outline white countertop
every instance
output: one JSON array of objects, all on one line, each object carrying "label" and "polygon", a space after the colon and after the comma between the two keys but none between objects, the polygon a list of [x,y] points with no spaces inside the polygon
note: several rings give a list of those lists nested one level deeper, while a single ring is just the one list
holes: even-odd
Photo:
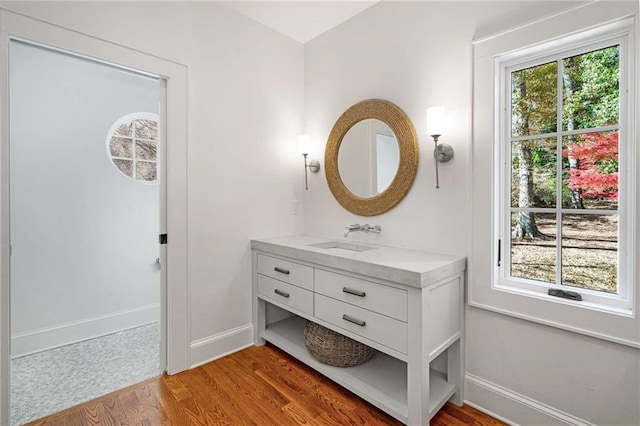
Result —
[{"label": "white countertop", "polygon": [[[350,241],[345,239],[331,239],[306,235],[289,236],[261,239],[255,239],[251,241],[252,249],[297,260],[307,262],[386,280],[418,288],[422,288],[454,274],[464,271],[466,266],[466,258],[462,257],[422,251],[397,248]],[[330,243],[334,241],[343,244],[351,244],[359,246],[374,247],[365,251],[330,250],[309,245],[314,244]]]}]

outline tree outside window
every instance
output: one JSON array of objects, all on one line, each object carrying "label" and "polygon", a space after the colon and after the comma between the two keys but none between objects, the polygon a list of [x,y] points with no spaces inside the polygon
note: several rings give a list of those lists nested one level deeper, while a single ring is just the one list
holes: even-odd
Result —
[{"label": "tree outside window", "polygon": [[157,156],[158,134],[158,115],[149,113],[134,113],[121,118],[112,126],[107,139],[107,149],[112,162],[117,169],[126,176],[136,181],[153,183],[158,181]]}]

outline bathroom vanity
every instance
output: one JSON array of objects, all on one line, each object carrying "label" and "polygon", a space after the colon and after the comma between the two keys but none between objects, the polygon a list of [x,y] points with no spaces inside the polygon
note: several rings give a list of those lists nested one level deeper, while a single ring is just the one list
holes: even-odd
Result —
[{"label": "bathroom vanity", "polygon": [[[410,425],[426,425],[447,400],[462,405],[464,320],[463,305],[465,258],[439,254],[300,235],[268,239],[252,240],[254,341],[257,346],[268,341],[404,423]],[[308,319],[376,349],[374,357],[364,364],[347,368],[334,367],[318,362],[307,350],[303,341],[303,329]]]}]

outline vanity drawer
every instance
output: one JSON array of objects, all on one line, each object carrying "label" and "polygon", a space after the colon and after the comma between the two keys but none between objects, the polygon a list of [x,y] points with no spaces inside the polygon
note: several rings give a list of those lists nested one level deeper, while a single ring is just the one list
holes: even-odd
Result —
[{"label": "vanity drawer", "polygon": [[313,291],[313,268],[307,266],[284,260],[260,254],[257,254],[258,273]]},{"label": "vanity drawer", "polygon": [[364,309],[315,293],[314,296],[314,303],[315,317],[391,348],[405,354],[407,353],[408,340],[407,333],[407,323]]},{"label": "vanity drawer", "polygon": [[258,275],[257,284],[257,290],[258,294],[266,298],[287,306],[298,310],[313,316],[313,292],[261,275]]},{"label": "vanity drawer", "polygon": [[322,270],[316,268],[315,275],[315,292],[321,294],[394,318],[406,322],[407,320],[407,291],[400,289],[375,283],[368,281]]}]

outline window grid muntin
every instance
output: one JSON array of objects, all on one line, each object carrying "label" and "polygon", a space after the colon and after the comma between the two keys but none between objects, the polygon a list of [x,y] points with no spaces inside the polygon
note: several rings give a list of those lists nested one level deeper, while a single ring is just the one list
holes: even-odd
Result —
[{"label": "window grid muntin", "polygon": [[[158,172],[159,162],[158,142],[160,129],[158,114],[148,113],[132,113],[118,119],[112,126],[108,133],[106,144],[107,152],[113,166],[121,173],[128,178],[140,183],[147,184],[156,184],[160,181]],[[131,147],[132,153],[130,158],[112,155],[110,145],[113,138],[130,140],[132,143]],[[152,121],[156,123],[156,133],[157,139],[155,140],[136,136],[136,123],[141,120]],[[138,159],[136,152],[137,141],[156,144],[156,160]],[[137,163],[154,163],[156,166],[156,180],[143,180],[137,178]],[[119,169],[113,160],[119,160],[131,162],[132,166],[131,176],[129,176]],[[128,136],[117,132],[120,127],[127,123],[131,123],[131,132]]]},{"label": "window grid muntin", "polygon": [[[620,126],[618,125],[609,125],[611,126],[597,127],[593,128],[579,129],[568,131],[563,131],[561,136],[574,136],[582,134],[593,133],[599,133],[618,130]],[[551,132],[549,133],[542,133],[534,135],[525,136],[511,137],[511,141],[515,142],[523,140],[530,140],[550,138],[554,138],[558,136],[558,132]]]},{"label": "window grid muntin", "polygon": [[[628,44],[628,30],[619,34],[611,35],[598,41],[586,42],[567,48],[558,48],[518,62],[517,58],[501,62],[502,95],[499,99],[503,102],[499,122],[503,141],[509,142],[501,144],[501,166],[498,174],[502,197],[497,201],[500,208],[498,217],[503,225],[499,238],[503,241],[501,257],[504,261],[499,269],[499,277],[508,281],[529,284],[542,288],[557,286],[561,288],[576,289],[576,287],[563,285],[561,280],[562,264],[562,214],[618,215],[617,294],[608,293],[579,287],[579,292],[589,300],[591,295],[600,300],[608,299],[612,306],[625,308],[624,303],[632,297],[633,289],[627,280],[628,259],[630,247],[625,234],[620,231],[628,227],[627,217],[628,211],[627,205],[634,200],[626,187],[627,157],[631,148],[620,142],[627,139],[625,129],[620,123],[629,127],[627,111],[628,106],[627,91],[633,87],[626,87],[626,83],[632,84],[627,75],[630,64]],[[619,135],[618,157],[619,193],[624,195],[619,201],[617,210],[562,209],[562,138],[566,136],[581,135],[604,131],[617,131]],[[610,47],[619,45],[619,89],[618,123],[614,125],[588,129],[562,130],[563,84],[562,77],[563,59]],[[556,212],[556,234],[557,284],[520,278],[511,276],[512,254],[510,214],[517,211]],[[512,85],[512,73],[521,70],[552,62],[557,61],[557,99],[556,132],[513,137],[511,125]],[[556,137],[556,174],[556,208],[511,208],[510,192],[512,183],[512,143],[521,140],[531,140]],[[627,179],[635,178],[628,174]],[[499,282],[497,287],[503,287]]]}]

